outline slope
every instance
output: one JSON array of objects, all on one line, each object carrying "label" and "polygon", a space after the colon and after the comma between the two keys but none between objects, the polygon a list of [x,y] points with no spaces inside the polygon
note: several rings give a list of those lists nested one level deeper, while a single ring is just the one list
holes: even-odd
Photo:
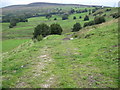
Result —
[{"label": "slope", "polygon": [[[117,88],[118,86],[118,49],[119,45],[117,45],[118,43],[118,24],[117,20],[113,20],[99,25],[88,27],[76,33],[72,33],[69,35],[52,35],[45,38],[42,41],[34,43],[31,41],[29,41],[21,45],[15,49],[7,53],[3,53],[3,69],[2,67],[3,75],[3,87],[5,88],[9,87],[24,88],[26,87],[31,88],[56,88],[89,88]],[[64,38],[69,37],[67,36],[73,37],[77,37],[72,40],[65,40]]]}]

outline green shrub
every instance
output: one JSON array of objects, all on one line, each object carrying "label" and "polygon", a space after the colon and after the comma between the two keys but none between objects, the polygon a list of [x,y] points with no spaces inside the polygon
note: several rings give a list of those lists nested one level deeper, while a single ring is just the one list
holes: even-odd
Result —
[{"label": "green shrub", "polygon": [[47,14],[46,17],[48,20],[53,16],[51,14]]},{"label": "green shrub", "polygon": [[90,21],[85,23],[84,22],[84,27],[89,26],[91,26],[95,24],[94,21]]},{"label": "green shrub", "polygon": [[99,24],[105,22],[105,20],[104,16],[97,16],[99,17],[95,17],[94,20],[95,24]]},{"label": "green shrub", "polygon": [[54,18],[54,20],[57,20],[57,18]]},{"label": "green shrub", "polygon": [[68,15],[66,14],[62,16],[62,20],[64,20],[68,19]]},{"label": "green shrub", "polygon": [[96,9],[92,9],[92,13],[95,13],[96,11]]},{"label": "green shrub", "polygon": [[79,16],[80,19],[83,17]]},{"label": "green shrub", "polygon": [[11,19],[10,22],[9,28],[14,28],[12,27],[16,26],[18,21],[15,19]]},{"label": "green shrub", "polygon": [[49,26],[43,23],[39,25],[38,25],[35,27],[33,35],[34,35],[33,38],[37,38],[37,36],[42,35],[44,37],[50,34],[50,31]]},{"label": "green shrub", "polygon": [[10,24],[9,27],[9,28],[13,28],[14,26]]},{"label": "green shrub", "polygon": [[76,10],[72,9],[69,11],[69,14],[73,14],[75,11]]},{"label": "green shrub", "polygon": [[111,11],[110,7],[109,9],[106,9],[106,11]]},{"label": "green shrub", "polygon": [[37,41],[40,41],[44,38],[43,37],[42,35],[38,35],[37,37]]},{"label": "green shrub", "polygon": [[81,27],[80,23],[75,23],[77,24],[74,24],[72,31],[73,32],[79,31],[82,27]]},{"label": "green shrub", "polygon": [[84,17],[84,21],[90,20],[89,19],[89,17],[87,15]]},{"label": "green shrub", "polygon": [[76,17],[76,16],[74,16],[73,18],[75,21]]},{"label": "green shrub", "polygon": [[119,18],[120,17],[120,13],[115,13],[110,15],[114,18]]},{"label": "green shrub", "polygon": [[56,34],[61,35],[63,30],[62,29],[60,25],[58,24],[52,24],[50,27],[51,34]]}]

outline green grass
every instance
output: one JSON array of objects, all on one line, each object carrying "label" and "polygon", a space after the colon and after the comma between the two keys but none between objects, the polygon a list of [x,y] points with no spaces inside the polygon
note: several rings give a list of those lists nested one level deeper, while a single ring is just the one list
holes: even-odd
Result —
[{"label": "green grass", "polygon": [[3,40],[2,43],[2,52],[6,52],[12,50],[21,44],[24,43],[30,39],[9,39],[7,40]]},{"label": "green grass", "polygon": [[[117,22],[116,20],[112,20],[112,21],[104,23],[104,24],[84,28],[80,31],[75,33],[70,33],[62,35],[51,35],[39,42],[33,43],[31,40],[23,44],[11,51],[3,55],[3,63],[2,67],[3,71],[3,87],[6,88],[10,88],[14,87],[19,88],[45,88],[46,86],[52,88],[117,88],[118,86],[118,47],[114,46],[117,45],[118,41],[118,34],[117,30],[118,30]],[[64,40],[62,39],[68,37],[68,34],[71,34],[78,36],[72,40]],[[86,36],[90,36],[86,38],[85,39]]]},{"label": "green grass", "polygon": [[[39,24],[41,23],[45,23],[49,25],[54,24],[52,23],[57,23],[61,25],[63,29],[63,34],[71,32],[71,30],[73,26],[76,22],[78,22],[83,26],[85,22],[86,22],[88,21],[84,21],[85,14],[86,15],[88,15],[88,11],[87,13],[83,13],[75,14],[77,13],[70,15],[68,20],[61,20],[61,16],[57,15],[53,15],[51,19],[50,17],[50,20],[49,20],[44,17],[37,17],[29,18],[28,21],[30,22],[24,22],[26,23],[22,22],[16,24],[18,25],[13,28],[9,28],[11,29],[7,28],[9,27],[9,23],[2,23],[3,29],[3,39],[16,38],[31,38],[33,35],[34,28]],[[104,18],[108,21],[109,21],[113,19],[111,16],[108,16],[112,13],[117,12],[117,9],[116,8],[112,8],[112,10],[110,12],[104,12],[106,9],[99,10],[96,12],[103,11],[105,15],[105,13],[108,15]],[[89,21],[94,19],[94,18],[91,14],[90,17],[89,15],[90,19]],[[73,16],[75,16],[78,18],[75,20],[73,20]],[[56,16],[57,20],[55,22],[54,19]],[[79,20],[79,16],[82,16],[81,20],[80,18]],[[86,9],[84,8],[76,8],[79,9]],[[66,8],[69,10],[71,7]],[[91,8],[86,8],[89,9]]]},{"label": "green grass", "polygon": [[[108,12],[103,12],[107,14],[105,23],[84,28],[78,32],[75,33],[71,32],[71,29],[76,22],[79,22],[83,26],[86,21],[83,22],[84,16],[89,13],[75,14],[70,15],[68,20],[61,20],[61,16],[57,15],[53,15],[48,21],[45,17],[37,17],[29,18],[28,22],[25,23],[21,22],[16,24],[18,25],[13,28],[8,28],[9,23],[2,23],[3,27],[2,35],[3,39],[2,43],[3,55],[2,66],[3,88],[43,88],[47,87],[54,88],[117,88],[119,80],[118,79],[118,46],[116,46],[118,43],[118,21],[109,16],[112,13],[117,12],[117,8],[112,8],[112,11]],[[45,37],[47,38],[35,43],[31,40],[30,40],[33,35],[34,27],[41,23],[45,23],[49,25],[56,23],[60,24],[63,29],[63,35],[52,35]],[[73,40],[62,40],[65,38],[70,36],[73,37]],[[92,20],[95,18],[90,14],[90,20]],[[77,20],[73,20],[73,16],[77,16]],[[67,12],[71,7],[64,8]],[[79,16],[82,16],[82,19],[79,19]],[[53,18],[57,18],[56,22]],[[84,7],[79,9],[85,9]],[[106,9],[101,10],[105,11]],[[100,10],[96,11],[99,12]],[[79,8],[74,8],[77,9]]]}]

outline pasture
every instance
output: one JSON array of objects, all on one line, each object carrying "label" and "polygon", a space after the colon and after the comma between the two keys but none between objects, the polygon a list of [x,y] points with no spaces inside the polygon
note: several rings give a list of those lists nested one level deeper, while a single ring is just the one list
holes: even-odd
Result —
[{"label": "pasture", "polygon": [[[70,14],[67,20],[62,20],[62,15],[53,15],[49,20],[45,17],[33,17],[28,19],[28,22],[20,22],[16,24],[18,25],[12,28],[9,28],[9,23],[2,23],[3,28],[2,31],[2,50],[3,54],[2,69],[2,79],[3,77],[2,86],[4,88],[118,88],[119,79],[118,78],[118,65],[119,61],[118,52],[118,20],[113,18],[110,14],[117,12],[117,8],[111,8],[111,11],[106,12],[106,8],[97,10],[95,13],[89,15],[89,12],[82,13],[78,13]],[[62,35],[49,35],[42,40],[34,42],[32,39],[33,35],[34,28],[40,23],[44,23],[50,26],[51,24],[56,23],[60,24],[63,30]],[[89,21],[95,20],[93,14],[101,12],[104,12],[99,16],[106,14],[105,18],[106,22],[96,25],[85,27],[83,27],[84,23],[88,21],[84,21],[84,18],[87,14],[89,17]],[[73,26],[76,22],[80,23],[82,27],[81,31],[75,32],[71,32]],[[66,11],[70,10],[72,7],[60,7]],[[73,7],[76,9],[92,9],[95,7],[89,8],[91,7],[77,8]],[[72,19],[75,15],[76,19]],[[83,18],[79,18],[80,15]],[[54,20],[55,17],[58,20]],[[64,39],[68,37],[70,39]]]}]

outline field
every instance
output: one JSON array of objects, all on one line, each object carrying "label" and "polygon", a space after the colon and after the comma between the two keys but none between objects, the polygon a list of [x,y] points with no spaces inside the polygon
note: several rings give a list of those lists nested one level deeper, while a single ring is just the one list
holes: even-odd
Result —
[{"label": "field", "polygon": [[3,52],[9,51],[13,49],[23,43],[29,40],[30,39],[10,39],[8,40],[4,40],[2,43],[3,49],[2,47],[3,51],[2,49]]},{"label": "field", "polygon": [[[64,22],[61,18],[61,16],[55,15],[49,20],[44,17],[37,17],[31,18],[28,20],[29,21],[24,23],[22,22],[18,23],[16,27],[9,29],[9,23],[3,23],[3,39],[10,38],[32,38],[34,29],[37,25],[41,23],[45,23],[49,25],[53,24],[51,23],[56,23],[60,24],[64,31],[62,32],[65,33],[71,32],[71,29],[76,22],[78,22],[83,26],[85,22],[87,22],[89,21],[84,21],[85,14],[86,15],[89,13],[87,12],[88,13],[74,14],[70,15],[68,20],[64,20]],[[107,16],[106,15],[106,20],[111,20],[112,18],[110,15],[109,17],[110,13],[110,12],[106,12]],[[111,13],[116,12],[117,12],[117,9],[115,8],[112,9]],[[91,20],[93,20],[94,17],[92,15],[89,16],[90,18],[89,22]],[[77,19],[75,20],[73,20],[73,16],[76,16]],[[81,20],[80,18],[79,20],[79,16],[82,16]],[[54,19],[56,16],[57,20],[55,21]],[[103,10],[101,11],[103,11],[107,10],[105,9]],[[90,8],[89,8],[87,9],[92,9]]]},{"label": "field", "polygon": [[[81,13],[79,14],[75,13],[70,15],[68,20],[62,20],[60,15],[54,15],[49,20],[44,17],[37,17],[29,18],[27,22],[21,22],[16,24],[18,25],[13,28],[8,28],[9,23],[2,23],[3,28],[2,35],[3,33],[2,50],[3,48],[2,73],[3,83],[2,87],[5,88],[118,88],[119,79],[118,78],[118,64],[119,60],[118,53],[118,20],[112,18],[111,13],[117,12],[117,8],[111,8],[112,10],[108,12],[105,12],[106,8],[102,9],[105,15],[106,22],[101,24],[86,27],[77,32],[71,32],[73,25],[78,21],[83,27],[84,23],[89,21],[84,21],[84,18],[87,13]],[[41,41],[35,43],[32,40],[34,28],[41,23],[45,23],[49,25],[56,23],[60,24],[63,29],[62,35],[50,35],[46,37]],[[90,21],[94,19],[93,14],[89,15]],[[73,16],[77,16],[77,19],[73,20]],[[74,38],[67,41],[66,38]],[[78,16],[82,16],[81,20]],[[55,22],[54,18],[58,18]],[[87,9],[91,9],[88,6]],[[96,13],[100,11],[99,9]],[[84,9],[86,8],[81,8]]]}]

